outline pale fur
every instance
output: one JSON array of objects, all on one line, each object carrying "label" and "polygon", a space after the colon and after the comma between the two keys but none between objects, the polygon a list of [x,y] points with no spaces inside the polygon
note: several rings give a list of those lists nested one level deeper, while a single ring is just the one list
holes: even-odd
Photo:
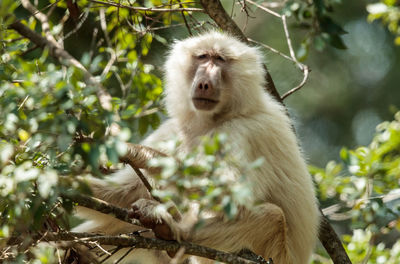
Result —
[{"label": "pale fur", "polygon": [[[176,137],[182,142],[180,151],[189,151],[199,144],[199,136],[225,133],[233,153],[245,164],[262,157],[266,160],[260,167],[249,172],[245,177],[252,185],[255,200],[261,203],[251,210],[242,208],[235,220],[223,221],[220,216],[208,219],[205,225],[198,229],[191,228],[196,221],[192,214],[183,217],[181,222],[176,222],[166,213],[154,213],[155,207],[151,202],[145,203],[149,197],[129,167],[117,173],[111,178],[115,186],[97,180],[94,185],[95,195],[117,205],[125,207],[139,198],[145,198],[136,202],[143,211],[152,212],[169,224],[177,239],[183,239],[225,251],[236,252],[246,247],[267,258],[272,257],[275,264],[305,264],[309,262],[317,238],[319,218],[319,214],[312,181],[301,153],[289,119],[283,106],[272,98],[264,89],[264,69],[262,63],[262,56],[257,48],[251,47],[226,34],[215,32],[209,33],[175,42],[165,65],[165,104],[170,118],[141,143],[155,148],[159,147],[159,142]],[[210,51],[222,55],[228,64],[230,80],[221,87],[221,101],[214,111],[197,111],[191,101],[190,92],[193,80],[189,78],[194,56]],[[90,217],[92,211],[85,214],[85,218],[90,218],[92,222],[79,226],[75,231],[117,233],[129,232],[135,228],[106,216]],[[160,263],[168,261],[166,255],[148,252],[152,259],[143,260],[143,251],[140,259],[134,254],[125,260],[131,263],[133,259],[140,263]]]}]

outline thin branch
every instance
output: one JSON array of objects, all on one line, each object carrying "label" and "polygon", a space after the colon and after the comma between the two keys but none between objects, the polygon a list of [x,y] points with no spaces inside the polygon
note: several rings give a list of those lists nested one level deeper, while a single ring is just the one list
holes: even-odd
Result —
[{"label": "thin branch", "polygon": [[29,0],[21,0],[21,2],[22,6],[32,14],[35,18],[41,22],[43,33],[44,31],[47,40],[55,45],[58,45],[58,43],[50,31],[50,26],[48,21],[48,17],[44,14],[38,10],[31,4]]},{"label": "thin branch", "polygon": [[277,54],[282,57],[295,63],[297,63],[296,61],[291,58],[291,57],[276,49],[268,45],[258,41],[248,38],[247,39],[248,41],[254,43],[267,49]]},{"label": "thin branch", "polygon": [[106,76],[109,72],[117,59],[119,55],[118,53],[117,55],[117,51],[115,51],[110,47],[106,49],[110,54],[110,58],[103,70],[101,74],[101,79],[105,78]]},{"label": "thin branch", "polygon": [[299,85],[291,89],[283,95],[281,97],[282,101],[283,100],[300,89],[305,85],[307,81],[309,76],[310,70],[308,66],[304,64],[299,62],[296,57],[292,46],[291,41],[287,27],[286,21],[286,17],[282,15],[281,19],[282,18],[285,34],[287,41],[291,57],[265,44],[248,38],[248,41],[251,42],[255,43],[281,56],[286,59],[291,61],[295,63],[297,67],[301,70],[303,74],[303,78]]},{"label": "thin branch", "polygon": [[100,25],[102,30],[108,47],[112,48],[110,38],[107,30],[107,26],[106,21],[105,12],[104,8],[101,8],[99,11]]},{"label": "thin branch", "polygon": [[[281,100],[285,100],[284,99],[300,89],[304,86],[308,79],[310,70],[309,71],[309,67],[299,62],[296,57],[295,54],[291,41],[287,24],[286,17],[285,15],[281,15],[274,11],[266,7],[254,2],[251,0],[247,0],[247,2],[254,5],[268,13],[272,15],[281,19],[283,25],[285,36],[290,54],[290,60],[294,62],[297,66],[301,70],[303,74],[303,78],[299,85],[298,85],[287,92],[282,96],[281,95]],[[278,54],[287,59],[289,59],[289,56],[286,55],[274,49],[273,48],[261,43],[257,43],[259,44]],[[256,41],[249,40],[249,41],[254,42]]]},{"label": "thin branch", "polygon": [[74,29],[67,33],[63,38],[63,40],[65,40],[78,31],[82,26],[86,20],[89,16],[89,10],[85,12],[84,12],[82,16],[79,20],[79,21],[75,27],[74,28]]},{"label": "thin branch", "polygon": [[[182,10],[181,15],[184,21],[184,23],[187,29],[190,36],[192,36],[192,33],[189,25],[185,16],[185,12],[183,11]],[[180,8],[183,8],[183,6],[181,2],[179,1],[181,0],[178,0]]]},{"label": "thin branch", "polygon": [[160,168],[151,167],[147,164],[149,160],[159,157],[166,157],[167,155],[157,150],[147,147],[130,143],[127,143],[128,151],[123,157],[119,157],[121,161],[130,165],[142,182],[150,194],[156,201],[161,202],[159,198],[152,195],[152,191],[153,189],[147,179],[144,175],[139,168],[143,168],[147,170],[152,173],[160,173]]},{"label": "thin branch", "polygon": [[104,5],[105,6],[112,6],[120,8],[124,8],[136,11],[155,12],[204,12],[204,10],[200,8],[157,8],[137,7],[124,5],[119,3],[111,2],[105,2],[94,0],[88,0],[91,2]]},{"label": "thin branch", "polygon": [[253,5],[254,5],[268,13],[276,17],[281,18],[281,15],[274,11],[268,8],[257,3],[252,1],[253,0],[247,0],[245,1]]},{"label": "thin branch", "polygon": [[299,85],[293,88],[287,92],[281,97],[283,101],[286,97],[287,97],[294,93],[303,87],[307,81],[309,76],[309,67],[307,65],[303,65],[303,70],[302,68],[303,74],[303,79]]},{"label": "thin branch", "polygon": [[152,148],[144,146],[131,143],[126,143],[128,147],[128,151],[123,157],[119,157],[121,161],[128,164],[132,166],[132,168],[138,168],[145,169],[151,173],[158,173],[162,170],[161,169],[157,167],[152,167],[148,165],[148,161],[151,159],[161,157],[167,157],[167,155],[166,154]]},{"label": "thin branch", "polygon": [[300,68],[301,70],[302,68],[302,64],[299,62],[298,61],[295,55],[291,41],[291,38],[290,38],[285,15],[282,15],[281,17],[284,29],[285,35],[287,42],[290,54],[292,58]]},{"label": "thin branch", "polygon": [[78,203],[78,205],[92,209],[102,213],[111,215],[120,220],[125,222],[139,226],[142,226],[139,221],[128,216],[128,209],[118,207],[96,198],[85,195],[79,194],[67,194],[65,193],[60,196],[64,199],[67,199],[73,202]]}]

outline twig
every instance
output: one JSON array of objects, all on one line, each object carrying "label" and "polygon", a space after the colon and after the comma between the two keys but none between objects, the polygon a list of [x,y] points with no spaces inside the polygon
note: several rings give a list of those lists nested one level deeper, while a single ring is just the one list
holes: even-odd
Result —
[{"label": "twig", "polygon": [[120,8],[124,8],[137,11],[156,12],[204,12],[204,10],[200,8],[155,8],[139,7],[129,6],[118,3],[112,2],[105,2],[94,0],[88,0],[91,2],[104,5],[107,6],[112,6]]},{"label": "twig", "polygon": [[[281,15],[274,11],[266,7],[254,2],[251,0],[247,0],[247,2],[254,5],[268,13],[272,15],[281,19],[283,25],[285,36],[287,43],[290,55],[290,57],[275,49],[267,45],[261,43],[257,43],[260,45],[280,55],[281,56],[294,62],[298,68],[302,71],[303,75],[303,78],[299,85],[298,85],[287,92],[282,96],[281,95],[281,100],[283,100],[287,97],[289,96],[303,87],[308,79],[309,73],[310,72],[309,67],[299,62],[296,57],[291,41],[287,24],[286,17],[285,15]],[[256,42],[252,40],[248,41],[254,42]]]},{"label": "twig", "polygon": [[100,212],[106,214],[112,215],[116,218],[122,221],[135,225],[142,226],[139,221],[128,216],[128,209],[118,207],[110,204],[102,200],[92,197],[86,195],[78,194],[69,194],[65,193],[60,196],[64,199],[67,199],[77,203],[81,206],[89,208]]},{"label": "twig", "polygon": [[283,101],[286,97],[288,97],[289,96],[298,90],[302,88],[305,84],[308,78],[309,74],[309,69],[307,65],[303,65],[303,70],[302,68],[303,74],[303,79],[299,85],[293,88],[287,92],[281,97]]},{"label": "twig", "polygon": [[62,39],[65,40],[78,31],[82,26],[84,22],[85,22],[89,15],[89,10],[85,12],[84,12],[81,18],[80,18],[78,23],[77,24],[74,28],[74,29],[67,33]]},{"label": "twig", "polygon": [[50,25],[49,27],[48,17],[44,14],[38,10],[31,4],[29,0],[21,0],[21,2],[22,6],[32,14],[36,19],[40,21],[42,25],[42,29],[45,34],[47,40],[55,45],[58,45],[58,43],[50,31]]},{"label": "twig", "polygon": [[160,172],[160,168],[151,167],[146,164],[151,159],[159,157],[166,157],[167,155],[157,150],[147,147],[130,143],[127,143],[128,148],[128,152],[123,157],[119,157],[121,161],[130,165],[142,182],[151,195],[156,201],[161,202],[159,198],[152,195],[152,191],[153,189],[147,179],[144,175],[139,168],[143,168],[149,171],[149,172],[156,173]]},{"label": "twig", "polygon": [[[184,23],[187,29],[190,36],[192,35],[192,33],[189,25],[185,16],[185,12],[183,11],[182,10],[181,15],[184,21]],[[183,6],[181,2],[179,1],[181,0],[178,0],[180,8],[183,8]]]},{"label": "twig", "polygon": [[27,95],[17,109],[18,110],[20,110],[24,105],[29,97],[29,95]]},{"label": "twig", "polygon": [[299,85],[291,89],[283,95],[281,97],[282,100],[294,93],[303,87],[307,81],[309,76],[310,70],[308,66],[299,62],[296,57],[292,46],[286,22],[286,17],[282,15],[281,19],[282,18],[285,34],[286,37],[289,50],[291,56],[289,56],[265,44],[248,38],[248,41],[251,42],[255,43],[281,56],[286,59],[291,61],[295,63],[297,67],[301,70],[303,74],[303,78]]},{"label": "twig", "polygon": [[110,58],[103,70],[101,74],[101,79],[105,78],[106,76],[109,72],[114,63],[117,59],[119,55],[119,54],[110,47],[106,49],[110,54]]},{"label": "twig", "polygon": [[105,252],[103,253],[109,256],[113,255],[112,254],[106,250],[96,241],[90,241],[89,244],[91,244],[96,245],[94,246],[98,248],[103,252]]},{"label": "twig", "polygon": [[276,49],[268,45],[258,41],[248,38],[247,39],[248,41],[254,43],[267,49],[283,57],[284,58],[293,62],[296,63],[296,61],[291,58],[291,57]]},{"label": "twig", "polygon": [[122,157],[120,157],[120,160],[125,163],[129,164],[133,168],[141,169],[145,169],[151,173],[158,173],[160,172],[160,168],[156,167],[152,167],[147,164],[147,162],[151,159],[159,157],[167,157],[167,155],[159,151],[152,148],[135,144],[130,143],[126,143],[128,147],[128,150],[126,154]]},{"label": "twig", "polygon": [[276,17],[281,18],[281,15],[274,11],[268,8],[257,3],[252,1],[253,0],[247,0],[245,1],[253,5],[254,5],[268,13]]},{"label": "twig", "polygon": [[107,26],[106,21],[104,8],[101,8],[99,11],[100,24],[102,31],[103,31],[107,46],[111,48],[111,43],[107,29]]},{"label": "twig", "polygon": [[300,68],[301,70],[302,68],[302,64],[298,62],[298,61],[295,55],[292,44],[291,43],[291,38],[290,38],[285,15],[282,15],[281,17],[284,29],[285,35],[287,42],[289,50],[291,57],[296,63]]}]

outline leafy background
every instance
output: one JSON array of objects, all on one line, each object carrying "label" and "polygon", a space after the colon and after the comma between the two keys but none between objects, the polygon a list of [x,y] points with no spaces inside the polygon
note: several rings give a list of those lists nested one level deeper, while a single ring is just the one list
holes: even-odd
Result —
[{"label": "leafy background", "polygon": [[[97,87],[84,82],[83,72],[75,68],[63,66],[49,54],[49,50],[42,50],[7,27],[16,17],[33,30],[41,32],[41,25],[16,1],[2,0],[0,7],[1,41],[0,88],[0,236],[1,258],[11,257],[17,263],[29,259],[38,263],[52,263],[57,261],[54,247],[31,247],[30,236],[39,231],[68,229],[74,222],[69,215],[73,203],[59,198],[60,193],[73,189],[79,192],[87,191],[84,185],[80,184],[77,176],[101,175],[101,169],[116,165],[119,155],[124,152],[123,141],[138,142],[159,125],[165,117],[161,103],[162,81],[162,65],[168,45],[174,38],[182,38],[188,34],[181,13],[146,13],[110,6],[103,8],[91,1],[79,1],[77,8],[67,7],[67,1],[37,1],[39,11],[50,12],[51,33],[62,40],[64,48],[84,65],[112,95],[112,111],[103,110],[97,96]],[[321,206],[343,238],[346,248],[353,263],[400,263],[399,221],[400,135],[400,98],[399,1],[363,1],[317,0],[313,1],[285,1],[278,11],[288,16],[289,27],[297,58],[312,69],[310,78],[302,89],[285,100],[316,183]],[[280,20],[247,4],[224,1],[224,5],[248,36],[288,54],[288,49]],[[266,63],[281,94],[297,85],[302,78],[302,74],[293,63],[270,51],[265,50]],[[191,197],[197,199],[202,197],[220,210],[232,211],[230,200],[216,199],[217,195],[235,196],[220,184],[211,183],[203,189],[204,194]],[[203,23],[204,15],[195,14],[186,17],[193,33],[211,26],[211,22]],[[16,234],[24,236],[27,242],[19,250],[5,247],[9,237]],[[209,142],[205,150],[211,157],[219,152],[221,139]],[[318,247],[313,263],[329,263],[326,253]],[[181,169],[183,176],[202,172],[203,168],[189,166]],[[153,0],[140,2],[135,5],[150,7],[168,3]],[[120,133],[112,133],[110,125],[116,122],[121,128]],[[164,199],[177,199],[164,192]],[[180,179],[168,178],[173,182]]]}]

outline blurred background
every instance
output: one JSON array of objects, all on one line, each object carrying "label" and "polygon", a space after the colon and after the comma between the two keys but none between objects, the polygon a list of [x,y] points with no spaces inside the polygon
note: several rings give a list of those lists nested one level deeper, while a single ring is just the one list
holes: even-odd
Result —
[{"label": "blurred background", "polygon": [[[302,143],[303,150],[310,163],[323,167],[329,160],[338,159],[340,149],[344,146],[351,148],[370,143],[374,133],[376,125],[385,120],[393,120],[393,114],[400,109],[400,46],[394,45],[394,36],[378,22],[369,23],[367,19],[368,13],[365,6],[371,1],[351,0],[334,6],[333,17],[348,33],[342,36],[347,49],[336,49],[327,45],[322,52],[311,49],[304,63],[310,67],[311,71],[309,79],[303,88],[290,96],[285,101]],[[251,38],[289,54],[281,20],[258,10],[249,18],[245,32]],[[267,65],[277,88],[281,94],[298,85],[303,77],[302,72],[291,62],[272,52],[265,50]],[[294,29],[290,22],[296,20],[292,19],[288,21],[295,51],[298,47],[304,36],[298,28]],[[236,20],[239,25],[246,25],[246,17],[238,8]]]}]

